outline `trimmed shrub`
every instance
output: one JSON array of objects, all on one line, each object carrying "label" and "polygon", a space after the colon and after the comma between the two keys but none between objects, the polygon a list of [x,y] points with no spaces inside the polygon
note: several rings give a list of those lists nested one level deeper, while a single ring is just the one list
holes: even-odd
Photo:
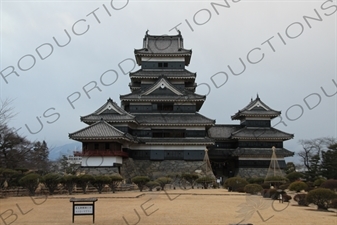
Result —
[{"label": "trimmed shrub", "polygon": [[283,194],[282,196],[283,202],[289,202],[292,198],[292,197],[286,194]]},{"label": "trimmed shrub", "polygon": [[48,189],[50,195],[53,195],[55,190],[57,189],[58,185],[61,181],[61,177],[62,178],[59,174],[51,173],[49,173],[42,177],[41,182],[45,184],[45,185]]},{"label": "trimmed shrub", "polygon": [[91,182],[92,185],[98,190],[99,194],[101,194],[103,189],[105,186],[106,185],[110,184],[111,182],[111,178],[109,176],[103,175],[97,175],[99,176],[95,176],[94,178]]},{"label": "trimmed shrub", "polygon": [[286,183],[285,182],[289,181],[286,177],[278,176],[272,176],[267,178],[266,177],[265,181],[271,182],[275,181],[274,182]]},{"label": "trimmed shrub", "polygon": [[332,200],[329,206],[329,208],[333,208],[337,209],[337,198],[336,198]]},{"label": "trimmed shrub", "polygon": [[322,183],[323,183],[327,180],[324,178],[319,178],[315,180],[313,184],[315,187],[318,187],[322,185]]},{"label": "trimmed shrub", "polygon": [[116,189],[120,184],[123,180],[123,179],[124,178],[119,175],[111,175],[110,177],[110,181],[109,186],[112,192],[115,193]]},{"label": "trimmed shrub", "polygon": [[275,188],[271,188],[273,189],[269,189],[269,194],[270,198],[274,200],[278,199],[278,196],[279,194]]},{"label": "trimmed shrub", "polygon": [[[184,173],[180,176],[184,179],[188,182],[189,182],[192,188],[193,190],[194,188],[195,181],[200,177],[195,173]],[[186,189],[185,185],[184,188]]]},{"label": "trimmed shrub", "polygon": [[290,184],[288,183],[284,184],[283,184],[278,187],[280,189],[284,190],[288,189]]},{"label": "trimmed shrub", "polygon": [[321,188],[326,188],[331,190],[336,191],[337,187],[337,180],[332,179],[328,179],[330,180],[327,180],[320,185]]},{"label": "trimmed shrub", "polygon": [[304,177],[303,173],[297,172],[295,171],[290,173],[285,177],[291,182],[293,182],[298,180],[303,177]]},{"label": "trimmed shrub", "polygon": [[30,195],[33,196],[35,195],[35,191],[37,188],[39,184],[39,182],[41,178],[41,176],[35,173],[31,173],[26,175],[19,180],[19,184],[28,189]]},{"label": "trimmed shrub", "polygon": [[264,183],[260,185],[265,189],[269,189],[270,188],[270,184],[268,183]]},{"label": "trimmed shrub", "polygon": [[305,183],[301,181],[296,181],[292,183],[291,183],[288,188],[290,189],[288,190],[299,192],[302,190],[306,190],[308,187],[309,186]]},{"label": "trimmed shrub", "polygon": [[333,191],[329,190],[325,188],[318,188],[309,192],[306,199],[309,204],[312,203],[316,205],[318,209],[327,210],[329,206],[334,198],[337,198],[337,194]]},{"label": "trimmed shrub", "polygon": [[155,182],[159,183],[162,190],[164,190],[166,184],[170,184],[172,181],[172,179],[168,177],[160,177],[156,179]]},{"label": "trimmed shrub", "polygon": [[261,185],[257,184],[248,184],[244,187],[244,191],[247,193],[254,194],[256,194],[263,191],[263,189]]},{"label": "trimmed shrub", "polygon": [[81,188],[83,192],[83,194],[86,194],[88,184],[94,180],[94,177],[93,176],[88,174],[83,174],[85,175],[80,175],[78,176],[76,184],[81,187]]},{"label": "trimmed shrub", "polygon": [[160,186],[160,184],[158,182],[154,181],[150,181],[145,184],[147,188],[148,186],[150,192],[151,191],[152,191],[153,188]]},{"label": "trimmed shrub", "polygon": [[64,188],[68,191],[69,195],[72,195],[74,188],[77,182],[78,177],[74,175],[66,175],[62,177],[60,181]]},{"label": "trimmed shrub", "polygon": [[260,177],[256,178],[248,178],[247,181],[251,184],[260,184],[260,185],[264,183],[264,178]]},{"label": "trimmed shrub", "polygon": [[264,198],[269,198],[270,196],[269,195],[269,191],[268,193],[269,189],[263,189],[261,193],[261,194],[263,197]]},{"label": "trimmed shrub", "polygon": [[228,190],[237,191],[238,189],[239,188],[244,189],[244,188],[248,183],[245,179],[238,177],[234,177],[226,179],[224,183],[224,187],[230,189]]},{"label": "trimmed shrub", "polygon": [[135,183],[138,187],[141,193],[146,183],[150,181],[150,178],[147,176],[137,176],[131,179],[133,183]]},{"label": "trimmed shrub", "polygon": [[196,182],[203,185],[204,189],[207,189],[208,185],[214,182],[215,182],[215,178],[208,176],[203,176],[205,177],[201,177],[196,180]]},{"label": "trimmed shrub", "polygon": [[304,206],[308,206],[309,204],[306,199],[307,195],[308,194],[304,194],[305,193],[301,194],[296,194],[293,199],[299,204],[297,205]]},{"label": "trimmed shrub", "polygon": [[[1,168],[0,169],[0,189],[2,188],[6,188],[16,186],[18,180],[15,179],[20,178],[23,176],[20,177],[20,172],[16,170]],[[7,183],[7,187],[3,186],[5,182]]]}]

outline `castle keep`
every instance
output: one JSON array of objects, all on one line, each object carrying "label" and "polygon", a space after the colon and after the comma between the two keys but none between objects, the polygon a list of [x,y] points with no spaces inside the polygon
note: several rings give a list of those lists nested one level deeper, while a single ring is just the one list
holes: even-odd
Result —
[{"label": "castle keep", "polygon": [[82,151],[75,154],[82,156],[82,169],[88,171],[103,171],[108,173],[112,171],[120,173],[125,177],[140,175],[158,176],[173,173],[192,172],[196,170],[201,170],[207,148],[214,175],[225,178],[237,175],[244,177],[261,177],[266,175],[269,165],[273,146],[275,146],[280,168],[285,167],[284,157],[292,156],[293,152],[283,148],[283,141],[293,138],[293,135],[283,132],[271,127],[271,120],[280,115],[279,111],[274,110],[264,103],[258,96],[250,101],[247,106],[235,113],[231,118],[240,122],[238,124],[228,125],[216,124],[214,120],[198,113],[207,97],[196,93],[196,74],[185,69],[190,63],[192,51],[184,48],[183,39],[181,34],[170,36],[161,36],[149,35],[147,31],[143,41],[143,47],[134,51],[137,64],[141,67],[138,71],[130,72],[130,93],[119,97],[121,102],[120,106],[110,98],[99,109],[88,115],[81,117],[81,121],[89,126],[68,135],[71,139],[82,142]]}]

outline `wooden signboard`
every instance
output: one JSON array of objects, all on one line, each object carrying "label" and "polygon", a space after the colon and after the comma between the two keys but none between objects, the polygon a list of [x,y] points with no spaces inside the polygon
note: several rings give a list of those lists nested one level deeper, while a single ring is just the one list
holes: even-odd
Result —
[{"label": "wooden signboard", "polygon": [[72,221],[74,224],[74,218],[75,216],[92,215],[93,217],[93,224],[95,220],[95,203],[97,200],[97,198],[71,198],[70,201],[71,202],[73,203],[72,212]]}]

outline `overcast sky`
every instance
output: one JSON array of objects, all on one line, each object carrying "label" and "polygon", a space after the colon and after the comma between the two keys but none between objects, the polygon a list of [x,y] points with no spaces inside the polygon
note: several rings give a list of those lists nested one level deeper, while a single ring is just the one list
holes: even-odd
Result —
[{"label": "overcast sky", "polygon": [[[130,81],[127,72],[139,70],[139,66],[134,66],[134,49],[142,48],[142,40],[147,29],[154,35],[177,35],[176,26],[181,32],[184,39],[184,47],[193,51],[190,65],[186,69],[197,73],[197,93],[208,95],[200,113],[215,120],[218,124],[238,124],[238,121],[231,121],[230,116],[247,105],[258,93],[262,101],[274,109],[282,112],[283,124],[279,118],[274,119],[275,128],[295,135],[294,139],[285,142],[285,148],[296,152],[301,150],[297,140],[328,136],[337,138],[337,84],[336,53],[337,5],[336,1],[236,1],[184,1],[54,1],[2,1],[1,4],[0,95],[1,99],[14,99],[13,106],[18,114],[9,124],[21,130],[17,131],[31,140],[46,140],[50,146],[57,146],[72,142],[67,135],[86,126],[80,122],[80,117],[91,113],[101,106],[110,97],[120,105],[119,95],[130,93],[128,85]],[[65,29],[71,38],[66,37]]]}]

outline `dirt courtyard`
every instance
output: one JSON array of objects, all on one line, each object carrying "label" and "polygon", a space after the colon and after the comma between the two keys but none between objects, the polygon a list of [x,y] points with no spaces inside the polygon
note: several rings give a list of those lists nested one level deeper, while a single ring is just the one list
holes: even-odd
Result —
[{"label": "dirt courtyard", "polygon": [[[0,225],[15,225],[56,224],[54,225],[72,224],[72,205],[69,201],[70,197],[83,198],[97,197],[98,201],[95,204],[95,225],[105,224],[114,225],[120,224],[131,225],[137,224],[142,225],[156,224],[160,225],[187,224],[195,225],[208,224],[237,224],[270,225],[288,225],[292,224],[297,225],[337,225],[337,216],[336,212],[328,212],[316,211],[316,206],[303,207],[297,206],[297,203],[292,200],[288,203],[280,203],[277,201],[263,198],[259,196],[253,196],[240,193],[229,192],[224,189],[200,189],[180,190],[155,191],[151,192],[147,191],[141,192],[137,191],[119,192],[106,194],[66,195],[23,197],[11,197],[0,199]],[[88,215],[86,216],[76,216],[74,224],[92,224],[92,216]]]}]

